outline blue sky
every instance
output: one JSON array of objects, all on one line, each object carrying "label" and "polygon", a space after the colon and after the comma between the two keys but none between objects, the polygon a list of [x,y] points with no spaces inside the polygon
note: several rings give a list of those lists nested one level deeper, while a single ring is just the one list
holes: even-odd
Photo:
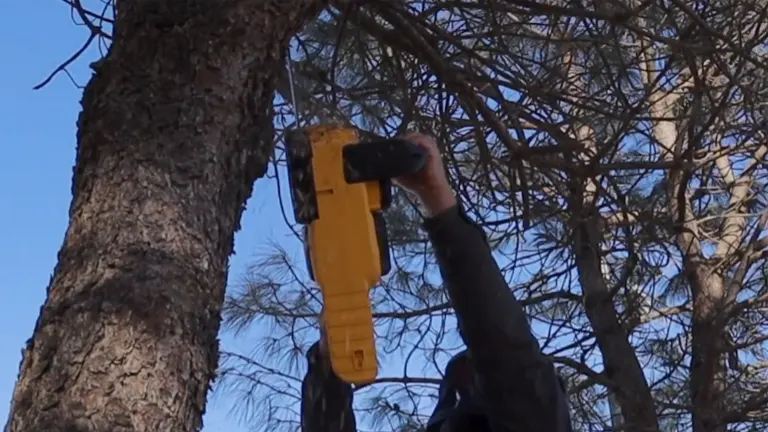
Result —
[{"label": "blue sky", "polygon": [[[13,386],[17,376],[22,346],[31,335],[68,221],[72,167],[74,162],[76,121],[80,108],[81,90],[75,87],[65,75],[60,75],[42,90],[34,91],[33,87],[80,47],[88,33],[70,21],[68,7],[62,2],[44,2],[11,0],[0,17],[0,56],[6,66],[0,68],[0,142],[5,150],[0,161],[0,198],[3,210],[0,214],[0,283],[4,293],[0,306],[0,381],[0,423],[4,424],[7,418]],[[259,252],[267,239],[284,243],[289,233],[280,215],[273,181],[258,181],[254,195],[243,218],[243,228],[236,236],[236,255],[231,260],[231,277],[239,277],[249,259]],[[230,414],[231,401],[223,394],[209,400],[204,432],[246,432]],[[98,56],[98,52],[91,52],[71,68],[72,75],[83,85],[89,78],[88,64]],[[239,338],[237,342],[225,334],[222,339],[225,350],[248,343],[249,338]]]}]

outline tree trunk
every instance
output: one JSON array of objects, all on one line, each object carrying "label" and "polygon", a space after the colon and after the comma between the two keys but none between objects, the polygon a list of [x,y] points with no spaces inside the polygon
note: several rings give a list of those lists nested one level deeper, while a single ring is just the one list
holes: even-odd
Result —
[{"label": "tree trunk", "polygon": [[[572,248],[583,293],[585,313],[594,331],[595,338],[602,357],[605,375],[612,384],[609,388],[609,404],[617,402],[622,421],[622,429],[628,432],[656,432],[660,431],[653,396],[640,363],[626,331],[620,322],[618,313],[614,303],[614,293],[606,281],[608,274],[607,264],[602,255],[601,241],[604,237],[599,230],[601,218],[598,209],[599,179],[594,177],[571,176],[569,183],[569,209],[571,213],[572,239]],[[587,125],[575,125],[575,137],[584,147],[584,152],[579,155],[582,163],[588,163],[597,153],[598,148],[594,129]],[[578,83],[581,70],[571,63],[568,55],[567,71],[576,78],[570,82]],[[576,91],[586,95],[586,91],[574,85]]]},{"label": "tree trunk", "polygon": [[190,0],[168,2],[118,2],[113,43],[106,58],[93,66],[95,72],[83,95],[69,226],[33,337],[24,351],[6,432],[50,432],[193,431],[201,429],[207,392],[217,364],[220,311],[224,296],[228,257],[233,251],[233,236],[255,179],[262,175],[273,146],[272,99],[277,75],[282,73],[289,38],[324,7],[323,0]]},{"label": "tree trunk", "polygon": [[[693,213],[689,195],[689,180],[680,168],[668,170],[667,179],[667,192],[669,199],[669,211],[676,234],[676,242],[683,257],[685,277],[690,286],[693,303],[693,317],[691,333],[690,387],[692,411],[692,432],[725,432],[727,428],[721,421],[724,409],[725,376],[726,372],[723,354],[726,331],[725,317],[723,312],[725,293],[723,276],[715,271],[717,266],[709,266],[703,256],[698,221]],[[669,118],[676,118],[673,111],[680,93],[668,93],[656,88],[649,101],[649,112],[653,120],[653,134],[657,142],[662,161],[669,162],[679,160],[686,144],[686,139],[678,130],[684,127]],[[728,229],[728,236],[721,236],[729,244],[738,244],[733,238],[742,235]],[[656,79],[655,72],[646,72],[646,84],[654,83]],[[646,71],[654,71],[655,67],[649,63]],[[718,247],[718,255],[727,253]],[[729,216],[727,223],[734,223]]]},{"label": "tree trunk", "polygon": [[616,385],[611,389],[621,408],[624,430],[628,432],[656,432],[660,430],[653,397],[639,361],[618,318],[618,314],[613,302],[613,295],[601,272],[599,246],[598,220],[594,208],[575,214],[580,221],[576,222],[573,237],[574,241],[573,248],[580,283],[584,293],[584,305],[586,314],[593,328],[599,349],[602,355],[605,376]]},{"label": "tree trunk", "polygon": [[726,390],[725,341],[726,330],[724,321],[723,302],[725,291],[722,276],[717,274],[711,269],[699,262],[690,262],[697,257],[686,257],[687,278],[691,286],[693,309],[692,341],[690,367],[690,388],[693,411],[692,420],[692,432],[727,432],[727,424],[722,422],[725,411],[724,399]]}]

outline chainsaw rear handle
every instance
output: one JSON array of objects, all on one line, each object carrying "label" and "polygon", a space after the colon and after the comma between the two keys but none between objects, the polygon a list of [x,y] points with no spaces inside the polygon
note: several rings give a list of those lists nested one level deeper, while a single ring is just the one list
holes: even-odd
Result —
[{"label": "chainsaw rear handle", "polygon": [[421,171],[425,166],[427,159],[426,151],[418,145],[403,139],[381,139],[346,145],[343,149],[344,171],[345,180],[349,183],[357,183],[388,180]]},{"label": "chainsaw rear handle", "polygon": [[397,138],[393,139],[381,139],[350,144],[343,148],[344,172],[345,180],[350,184],[374,181],[379,181],[382,201],[381,207],[384,211],[390,207],[392,200],[392,179],[419,172],[424,169],[427,161],[427,154],[425,150],[417,145],[407,140]]}]

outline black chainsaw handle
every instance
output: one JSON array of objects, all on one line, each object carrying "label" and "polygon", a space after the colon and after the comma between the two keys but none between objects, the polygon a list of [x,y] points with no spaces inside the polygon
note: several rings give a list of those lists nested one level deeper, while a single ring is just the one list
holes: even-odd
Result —
[{"label": "black chainsaw handle", "polygon": [[404,175],[411,174],[421,171],[427,163],[427,152],[422,148],[406,139],[383,139],[350,144],[343,147],[342,152],[345,181],[350,184],[377,181],[385,182]]}]

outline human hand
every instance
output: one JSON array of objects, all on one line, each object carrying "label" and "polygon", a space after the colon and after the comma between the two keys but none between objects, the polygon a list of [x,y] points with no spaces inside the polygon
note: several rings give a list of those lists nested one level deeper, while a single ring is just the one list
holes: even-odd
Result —
[{"label": "human hand", "polygon": [[395,184],[416,194],[427,212],[427,216],[433,216],[457,204],[456,197],[448,181],[437,144],[433,137],[419,133],[410,133],[403,138],[425,149],[427,156],[427,160],[425,166],[420,172],[400,177],[395,180]]}]

